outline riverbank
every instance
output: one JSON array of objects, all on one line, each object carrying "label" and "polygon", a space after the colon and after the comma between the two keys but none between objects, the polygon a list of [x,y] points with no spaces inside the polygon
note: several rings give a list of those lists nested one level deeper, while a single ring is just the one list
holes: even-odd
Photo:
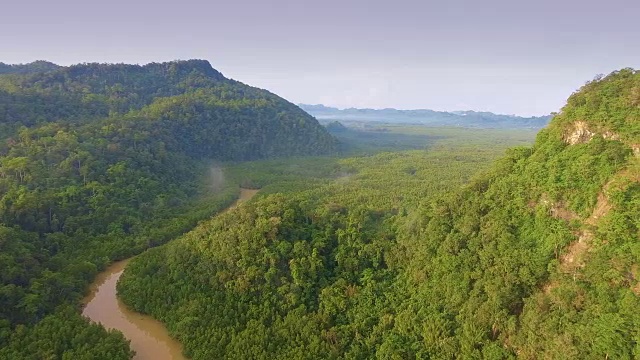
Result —
[{"label": "riverbank", "polygon": [[[130,342],[131,349],[136,352],[135,360],[183,360],[182,347],[180,343],[169,336],[168,332],[162,323],[149,316],[129,310],[117,297],[116,285],[126,266],[134,258],[130,258],[114,263],[98,275],[90,287],[90,294],[82,301],[85,305],[82,314],[93,321],[100,323],[108,329],[115,329],[121,331]],[[259,190],[249,189],[241,189],[239,198],[224,211],[232,209],[256,195]]]}]

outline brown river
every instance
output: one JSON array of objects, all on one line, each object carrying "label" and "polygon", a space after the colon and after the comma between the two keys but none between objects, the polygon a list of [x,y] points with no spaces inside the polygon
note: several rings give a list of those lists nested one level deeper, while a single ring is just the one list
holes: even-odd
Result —
[{"label": "brown river", "polygon": [[[131,342],[130,346],[136,353],[135,360],[181,360],[186,358],[182,355],[182,348],[179,342],[170,337],[163,324],[149,316],[140,314],[130,310],[117,298],[116,285],[127,264],[132,259],[131,258],[114,263],[96,277],[90,288],[90,293],[84,300],[85,305],[82,315],[110,329],[116,329],[122,332],[127,339]],[[259,190],[241,189],[240,198],[226,210],[234,208],[244,201],[253,197]]]}]

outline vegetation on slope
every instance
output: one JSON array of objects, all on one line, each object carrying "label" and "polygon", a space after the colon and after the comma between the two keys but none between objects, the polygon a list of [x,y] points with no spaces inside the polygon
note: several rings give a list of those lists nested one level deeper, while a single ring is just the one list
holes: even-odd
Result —
[{"label": "vegetation on slope", "polygon": [[[335,150],[335,140],[310,116],[292,104],[268,92],[225,78],[205,60],[190,60],[140,66],[134,65],[85,64],[61,68],[55,71],[25,75],[8,75],[0,77],[0,122],[4,137],[16,137],[22,125],[31,126],[52,122],[78,125],[89,121],[96,129],[114,127],[138,133],[140,137],[152,135],[170,151],[180,151],[192,155],[221,159],[245,160],[277,156],[326,154]],[[105,118],[100,127],[94,123]]]},{"label": "vegetation on slope", "polygon": [[[503,149],[458,145],[442,148],[396,153],[388,153],[330,161],[321,159],[302,159],[298,161],[273,161],[241,164],[233,169],[231,176],[242,179],[252,186],[263,186],[258,200],[203,224],[180,240],[141,255],[130,264],[119,285],[120,296],[138,311],[149,313],[162,320],[183,344],[188,355],[196,359],[227,358],[325,358],[350,351],[354,354],[368,354],[365,344],[351,345],[347,343],[328,345],[326,335],[337,339],[338,334],[371,331],[381,311],[394,304],[377,297],[394,296],[391,292],[401,260],[394,253],[394,218],[402,217],[424,199],[437,197],[443,192],[454,189],[501,154]],[[356,296],[363,274],[368,274],[369,294],[365,297]],[[366,314],[357,314],[370,306],[369,301],[379,302],[377,309],[368,309]],[[354,291],[351,303],[344,297],[345,291]],[[160,290],[171,295],[160,295]]]},{"label": "vegetation on slope", "polygon": [[[136,254],[147,248],[163,243],[188,230],[233,200],[238,192],[237,184],[231,181],[205,185],[211,161],[242,160],[266,157],[328,153],[335,149],[336,142],[315,120],[293,105],[272,94],[225,78],[206,62],[194,60],[142,66],[91,64],[66,67],[48,72],[0,76],[0,123],[4,144],[0,149],[0,269],[0,358],[34,358],[90,357],[92,347],[100,348],[103,340],[114,349],[104,351],[116,359],[130,356],[122,337],[88,325],[78,314],[68,316],[65,306],[78,304],[87,284],[99,270],[112,261]],[[42,341],[29,341],[53,326],[61,328],[60,339],[45,336]],[[82,355],[77,354],[80,338],[91,339]]]},{"label": "vegetation on slope", "polygon": [[[149,251],[133,261],[118,287],[125,301],[139,311],[150,313],[167,323],[194,359],[235,358],[623,358],[640,358],[640,275],[640,185],[638,142],[640,72],[626,69],[590,83],[570,98],[566,107],[538,137],[534,146],[513,148],[488,171],[460,191],[437,197],[437,192],[456,185],[432,158],[408,157],[399,169],[392,158],[379,155],[386,166],[376,167],[370,178],[354,176],[295,194],[274,194],[203,224],[177,242]],[[403,204],[421,203],[418,209]],[[447,158],[446,167],[457,163]],[[354,164],[355,173],[363,169]]]}]

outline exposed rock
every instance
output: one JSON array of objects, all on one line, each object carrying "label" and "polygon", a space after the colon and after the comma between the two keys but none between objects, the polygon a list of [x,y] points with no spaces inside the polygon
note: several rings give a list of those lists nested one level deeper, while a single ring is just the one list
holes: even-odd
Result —
[{"label": "exposed rock", "polygon": [[[598,199],[596,204],[591,215],[585,222],[590,225],[596,225],[598,219],[602,217],[608,213],[613,208],[609,202],[607,197],[603,191],[598,194]],[[610,186],[611,182],[610,182],[605,185],[605,190]]]},{"label": "exposed rock", "polygon": [[569,133],[564,136],[564,141],[569,144],[573,145],[581,143],[585,143],[591,140],[595,134],[595,132],[590,131],[585,121],[576,121],[573,125],[573,127]]},{"label": "exposed rock", "polygon": [[602,134],[603,138],[609,140],[620,140],[620,136],[617,134],[610,131],[607,131]]},{"label": "exposed rock", "polygon": [[567,208],[566,207],[563,203],[554,203],[551,208],[550,211],[551,216],[558,219],[562,219],[569,222],[573,220],[580,219],[580,217]]},{"label": "exposed rock", "polygon": [[[577,240],[573,242],[567,247],[566,252],[560,259],[560,267],[563,272],[568,273],[574,273],[579,268],[583,268],[585,259],[592,246],[594,235],[592,228],[597,226],[598,220],[610,212],[612,207],[606,194],[613,181],[613,179],[603,186],[602,190],[598,195],[598,199],[590,216],[582,222],[588,226],[577,233]],[[551,216],[564,219],[568,221],[579,218],[578,216],[562,206],[555,205],[552,209]],[[622,175],[621,171],[618,175]]]},{"label": "exposed rock", "polygon": [[578,235],[578,240],[573,242],[567,247],[566,252],[560,259],[560,267],[563,272],[568,273],[574,273],[579,268],[584,267],[585,258],[587,253],[591,247],[591,242],[593,238],[593,234],[588,230],[582,230]]},{"label": "exposed rock", "polygon": [[[563,140],[570,145],[572,145],[589,142],[592,138],[598,134],[597,132],[590,130],[586,122],[582,121],[576,121],[571,128],[567,131],[565,133]],[[609,140],[620,141],[621,139],[620,135],[614,132],[608,130],[600,134],[605,140]],[[640,157],[640,145],[636,144],[632,146],[635,155]]]},{"label": "exposed rock", "polygon": [[[540,198],[538,202],[540,204],[549,210],[549,214],[553,217],[557,219],[561,219],[570,222],[570,221],[580,219],[580,217],[576,214],[567,208],[564,202],[552,202],[547,194],[543,193]],[[530,207],[535,207],[536,202],[531,202]]]}]

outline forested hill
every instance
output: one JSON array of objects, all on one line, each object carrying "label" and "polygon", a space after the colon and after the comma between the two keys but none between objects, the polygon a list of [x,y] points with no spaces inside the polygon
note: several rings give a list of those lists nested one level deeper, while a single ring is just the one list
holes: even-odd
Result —
[{"label": "forested hill", "polygon": [[238,191],[237,183],[219,181],[213,184],[203,182],[212,162],[331,153],[336,147],[336,140],[312,117],[294,105],[271,93],[225,78],[206,61],[192,60],[143,65],[86,64],[63,67],[26,65],[10,67],[11,74],[0,75],[0,359],[84,358],[129,359],[129,351],[120,335],[106,332],[98,326],[89,326],[72,307],[77,306],[87,286],[97,272],[112,261],[134,255],[179,235],[233,200]]},{"label": "forested hill", "polygon": [[0,62],[0,74],[23,74],[43,72],[52,71],[57,69],[61,66],[59,66],[50,62],[39,60],[31,63],[25,64],[7,64]]},{"label": "forested hill", "polygon": [[[435,184],[452,181],[436,178],[447,171],[437,169],[432,182],[423,178],[422,163],[395,165],[391,160],[373,170],[375,178],[364,179],[359,173],[318,189],[284,195],[272,195],[203,224],[179,240],[134,259],[118,287],[126,303],[167,323],[193,359],[240,358],[325,359],[455,359],[625,359],[640,358],[640,146],[640,72],[626,68],[589,83],[571,96],[559,115],[539,134],[533,147],[513,148],[488,171],[460,190],[442,196],[430,191]],[[422,203],[417,209],[406,204]]]},{"label": "forested hill", "polygon": [[298,104],[300,107],[321,121],[337,120],[359,122],[372,122],[406,124],[419,124],[427,126],[436,126],[441,127],[445,126],[469,128],[521,129],[539,129],[544,127],[549,123],[551,116],[524,117],[513,115],[502,115],[489,112],[461,111],[449,112],[424,109],[410,110],[400,110],[391,108],[383,109],[364,109],[356,108],[340,109],[319,105]]},{"label": "forested hill", "polygon": [[221,159],[247,160],[272,156],[323,154],[335,150],[335,140],[310,116],[296,106],[273,94],[226,78],[203,59],[163,63],[153,63],[142,66],[119,64],[85,64],[58,68],[52,71],[0,76],[0,127],[4,138],[15,135],[21,126],[31,127],[51,122],[77,125],[101,121],[119,126],[125,123],[135,131],[151,134],[172,150],[184,151],[191,155]]}]

